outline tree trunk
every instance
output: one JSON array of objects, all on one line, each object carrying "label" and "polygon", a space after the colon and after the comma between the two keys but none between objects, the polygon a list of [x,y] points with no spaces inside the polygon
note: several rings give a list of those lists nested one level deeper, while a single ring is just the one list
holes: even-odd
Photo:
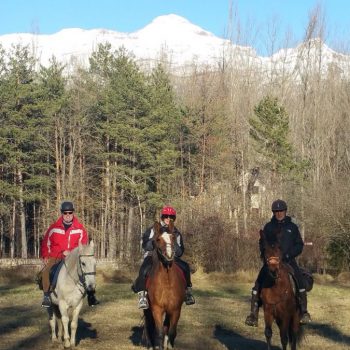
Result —
[{"label": "tree trunk", "polygon": [[126,247],[126,255],[127,261],[130,261],[130,257],[132,256],[132,245],[133,239],[132,232],[133,228],[134,212],[134,208],[130,205],[128,212],[128,223],[127,228]]},{"label": "tree trunk", "polygon": [[16,223],[16,204],[15,200],[13,200],[12,213],[12,218],[10,236],[10,258],[13,259],[15,254],[15,241]]},{"label": "tree trunk", "polygon": [[23,195],[23,177],[22,173],[19,169],[17,172],[18,183],[19,185],[19,208],[20,222],[21,242],[21,258],[27,258],[27,241],[26,230],[25,213],[25,209]]}]

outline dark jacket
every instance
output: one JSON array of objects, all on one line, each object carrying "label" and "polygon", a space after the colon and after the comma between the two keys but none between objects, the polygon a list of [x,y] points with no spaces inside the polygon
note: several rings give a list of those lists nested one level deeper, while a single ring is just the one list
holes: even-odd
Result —
[{"label": "dark jacket", "polygon": [[[142,236],[142,247],[145,252],[144,257],[146,257],[152,255],[152,252],[154,248],[154,241],[153,243],[154,235],[154,231],[153,226],[152,226],[145,231]],[[184,248],[182,236],[179,230],[175,227],[174,228],[174,233],[176,238],[175,243],[175,256],[178,258],[182,256],[184,252]],[[168,230],[168,226],[163,223],[165,222],[161,221],[161,232],[167,232]]]},{"label": "dark jacket", "polygon": [[[273,216],[270,222],[265,225],[263,230],[265,239],[268,241],[276,241],[276,235],[280,232],[280,244],[283,256],[283,260],[287,262],[293,260],[302,253],[304,244],[299,230],[297,225],[292,222],[290,217],[288,215],[280,222]],[[264,242],[261,237],[259,241],[260,252],[262,257],[264,256]]]}]

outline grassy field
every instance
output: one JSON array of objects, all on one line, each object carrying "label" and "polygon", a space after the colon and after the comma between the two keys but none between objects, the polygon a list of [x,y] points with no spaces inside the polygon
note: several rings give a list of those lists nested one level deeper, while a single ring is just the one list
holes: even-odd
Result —
[{"label": "grassy field", "polygon": [[[254,274],[244,278],[238,275],[208,274],[197,272],[193,275],[194,292],[197,302],[195,306],[184,306],[179,324],[176,348],[190,350],[217,350],[221,349],[238,350],[261,350],[266,348],[262,312],[258,329],[244,326],[244,320],[249,310],[249,296]],[[130,290],[130,276],[123,276],[116,271],[107,273],[98,270],[98,296],[102,304],[92,309],[85,304],[80,315],[78,334],[78,350],[100,350],[115,349],[122,350],[141,349],[140,343],[142,331],[142,314],[137,308],[137,298]],[[63,345],[51,344],[49,337],[49,330],[46,311],[40,307],[42,294],[33,283],[29,283],[31,276],[26,281],[16,284],[8,280],[0,279],[0,350],[18,350],[63,349]],[[313,290],[309,295],[309,307],[314,323],[305,327],[305,337],[300,349],[312,350],[329,349],[338,350],[350,348],[350,324],[349,287],[331,284],[322,284],[316,283]],[[274,349],[280,349],[279,337],[275,326],[273,339]]]}]

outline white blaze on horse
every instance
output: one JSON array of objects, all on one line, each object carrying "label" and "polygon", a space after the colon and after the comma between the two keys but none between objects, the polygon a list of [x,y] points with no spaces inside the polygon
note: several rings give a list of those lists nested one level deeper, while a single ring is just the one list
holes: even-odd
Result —
[{"label": "white blaze on horse", "polygon": [[[96,284],[95,280],[96,274],[96,260],[94,256],[94,244],[92,240],[89,245],[80,245],[70,252],[64,260],[63,266],[59,272],[55,288],[51,294],[52,305],[48,310],[52,341],[61,341],[63,336],[65,348],[75,346],[76,336],[76,332],[78,324],[78,317],[83,304],[83,299],[87,292],[95,290]],[[70,311],[72,316],[70,325],[71,333],[69,336],[69,317]],[[56,332],[56,322],[58,327],[58,335]]]}]

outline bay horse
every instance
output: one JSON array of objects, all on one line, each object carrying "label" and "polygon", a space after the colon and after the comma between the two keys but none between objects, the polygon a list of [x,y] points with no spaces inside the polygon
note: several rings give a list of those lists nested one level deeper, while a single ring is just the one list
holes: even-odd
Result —
[{"label": "bay horse", "polygon": [[272,326],[274,319],[279,327],[282,350],[286,350],[289,342],[292,350],[296,350],[297,346],[300,342],[302,337],[302,328],[300,324],[300,311],[295,292],[295,285],[291,274],[291,268],[282,261],[282,254],[277,234],[275,241],[270,241],[266,240],[262,231],[260,231],[264,244],[264,258],[268,269],[262,288],[260,296],[262,301],[264,313],[265,325],[265,335],[267,343],[267,349],[271,350]]},{"label": "bay horse", "polygon": [[[63,334],[64,347],[68,348],[75,345],[76,332],[78,324],[78,317],[83,304],[83,299],[86,295],[86,291],[91,291],[95,290],[96,260],[94,256],[94,244],[92,240],[89,245],[84,245],[80,244],[65,257],[63,264],[58,274],[57,282],[55,287],[51,294],[52,307],[48,308],[49,320],[51,331],[51,338],[53,342],[61,341]],[[72,314],[70,325],[71,332],[69,336],[69,310]],[[58,327],[58,336],[56,333],[56,324]]]},{"label": "bay horse", "polygon": [[152,255],[153,261],[152,267],[147,280],[147,286],[149,302],[149,309],[144,310],[145,323],[144,334],[148,343],[152,348],[161,350],[174,348],[174,343],[177,333],[177,325],[180,317],[182,305],[185,297],[185,287],[186,285],[182,270],[176,264],[174,260],[175,254],[175,245],[174,224],[171,220],[167,232],[161,232],[161,223],[155,222],[153,229],[155,234],[154,239],[155,248]]}]

